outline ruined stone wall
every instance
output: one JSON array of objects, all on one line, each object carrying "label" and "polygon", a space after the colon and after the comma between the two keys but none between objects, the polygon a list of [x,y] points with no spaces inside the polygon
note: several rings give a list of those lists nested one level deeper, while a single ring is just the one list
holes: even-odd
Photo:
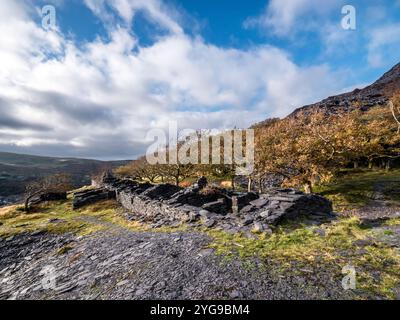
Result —
[{"label": "ruined stone wall", "polygon": [[[220,227],[225,230],[240,231],[254,229],[262,231],[287,219],[292,219],[302,215],[318,220],[332,218],[332,205],[330,201],[318,195],[310,195],[291,189],[274,189],[267,194],[247,193],[237,193],[217,188],[204,192],[204,179],[190,188],[184,189],[170,184],[154,185],[147,183],[139,183],[128,180],[119,180],[112,177],[106,177],[100,182],[94,182],[94,186],[101,188],[88,193],[89,203],[94,200],[94,195],[99,195],[99,200],[104,199],[105,195],[113,194],[118,202],[127,210],[126,215],[128,219],[148,223],[154,227],[179,225],[184,222],[195,225],[202,225],[208,227]],[[84,202],[80,193],[77,198]]]},{"label": "ruined stone wall", "polygon": [[167,225],[185,222],[193,221],[198,218],[201,208],[183,204],[176,204],[170,203],[173,196],[179,193],[182,189],[172,185],[166,184],[155,186],[148,184],[141,184],[127,180],[113,180],[101,184],[97,183],[93,184],[97,187],[101,187],[115,193],[116,199],[128,212],[129,218],[161,225],[163,224]]},{"label": "ruined stone wall", "polygon": [[117,201],[126,209],[131,213],[139,217],[144,221],[153,222],[157,221],[172,222],[187,222],[196,219],[201,209],[194,207],[182,205],[178,206],[174,206],[159,200],[153,200],[125,191],[117,192]]}]

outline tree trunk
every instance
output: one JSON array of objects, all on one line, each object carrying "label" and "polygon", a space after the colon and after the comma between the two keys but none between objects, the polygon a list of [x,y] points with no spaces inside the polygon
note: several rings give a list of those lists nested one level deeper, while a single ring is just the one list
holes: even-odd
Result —
[{"label": "tree trunk", "polygon": [[359,164],[358,161],[354,161],[353,163],[354,165],[354,169],[358,169],[359,168]]},{"label": "tree trunk", "polygon": [[24,209],[25,213],[29,213],[29,198],[26,198],[24,204]]},{"label": "tree trunk", "polygon": [[235,191],[235,176],[232,176],[231,181],[232,186],[232,190]]},{"label": "tree trunk", "polygon": [[179,182],[180,173],[181,169],[180,171],[180,167],[178,164],[175,178],[176,186],[180,187],[179,186],[179,184],[180,180]]},{"label": "tree trunk", "polygon": [[373,168],[373,162],[371,159],[368,164],[368,168],[371,169]]},{"label": "tree trunk", "polygon": [[388,171],[391,169],[391,160],[387,160],[385,164],[385,170]]},{"label": "tree trunk", "polygon": [[24,209],[25,213],[29,214],[30,213],[30,209],[29,202],[36,194],[34,195],[28,196],[25,198],[24,205]]},{"label": "tree trunk", "polygon": [[313,187],[311,182],[309,181],[304,185],[304,189],[306,194],[310,194],[313,193]]},{"label": "tree trunk", "polygon": [[250,176],[248,179],[248,192],[250,193],[252,190],[252,180]]}]

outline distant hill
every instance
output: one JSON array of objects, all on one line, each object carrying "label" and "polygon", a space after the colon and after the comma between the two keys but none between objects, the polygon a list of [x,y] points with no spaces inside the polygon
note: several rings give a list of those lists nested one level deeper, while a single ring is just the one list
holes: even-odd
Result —
[{"label": "distant hill", "polygon": [[371,85],[361,89],[357,89],[351,92],[329,97],[320,102],[302,107],[296,110],[289,117],[297,114],[302,111],[313,110],[322,110],[328,112],[336,112],[340,110],[347,111],[358,109],[365,111],[374,106],[381,106],[387,104],[389,99],[393,93],[400,90],[400,63],[399,63],[386,73],[379,79]]},{"label": "distant hill", "polygon": [[85,159],[67,158],[44,157],[38,156],[19,154],[0,152],[0,202],[2,197],[7,197],[13,195],[18,195],[24,192],[25,186],[28,182],[47,175],[59,173],[66,173],[71,175],[74,185],[78,187],[90,183],[91,175],[103,169],[110,168],[114,168],[126,164],[130,161],[102,161]]}]

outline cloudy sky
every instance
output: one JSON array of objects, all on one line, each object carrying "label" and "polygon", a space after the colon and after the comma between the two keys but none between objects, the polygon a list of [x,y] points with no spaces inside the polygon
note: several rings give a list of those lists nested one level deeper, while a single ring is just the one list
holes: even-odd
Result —
[{"label": "cloudy sky", "polygon": [[[203,129],[245,127],[269,117],[285,116],[297,107],[317,101],[327,96],[365,85],[375,80],[400,60],[400,0],[343,1],[339,0],[183,0],[0,0],[0,151],[5,151],[64,157],[68,156],[105,159],[131,159],[144,152],[148,143],[144,140],[149,129],[167,128],[169,120],[178,121],[180,128]],[[357,15],[357,30],[345,30],[341,27],[342,7],[346,4],[354,5]],[[46,31],[42,26],[42,6],[52,4],[56,10],[56,27]]]}]

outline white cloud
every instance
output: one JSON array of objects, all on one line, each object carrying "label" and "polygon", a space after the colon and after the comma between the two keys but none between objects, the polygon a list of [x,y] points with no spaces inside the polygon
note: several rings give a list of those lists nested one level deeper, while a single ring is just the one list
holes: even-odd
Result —
[{"label": "white cloud", "polygon": [[368,60],[369,64],[373,67],[380,67],[387,64],[389,60],[392,61],[398,62],[398,53],[400,49],[400,45],[398,40],[400,37],[400,23],[395,23],[393,24],[389,24],[382,26],[377,27],[370,31],[369,35],[368,50]]},{"label": "white cloud", "polygon": [[318,19],[324,17],[334,9],[338,9],[338,17],[339,17],[341,6],[345,1],[339,0],[327,0],[323,1],[317,0],[270,0],[265,10],[260,16],[254,18],[250,18],[245,21],[245,27],[259,27],[267,32],[271,32],[276,35],[281,36],[286,36],[294,34],[301,30],[308,29],[317,29],[323,26],[323,23]]},{"label": "white cloud", "polygon": [[85,4],[98,16],[108,23],[111,23],[113,19],[109,10],[112,9],[129,25],[131,25],[135,15],[139,11],[143,11],[151,21],[168,30],[173,33],[179,34],[183,33],[183,31],[179,24],[173,19],[173,16],[178,14],[167,7],[159,0],[84,0]]},{"label": "white cloud", "polygon": [[0,124],[0,148],[15,151],[103,158],[131,157],[144,152],[144,140],[147,130],[154,127],[167,128],[169,120],[178,120],[181,127],[209,129],[216,128],[246,127],[269,116],[283,116],[302,104],[313,102],[338,90],[343,85],[327,66],[298,67],[284,51],[268,46],[256,46],[246,50],[226,49],[209,44],[199,37],[192,38],[184,33],[179,25],[158,1],[126,1],[110,0],[108,4],[86,0],[89,7],[103,17],[109,5],[113,6],[129,24],[136,10],[145,10],[152,19],[170,30],[169,34],[159,39],[151,46],[141,47],[128,26],[109,25],[110,41],[99,39],[80,47],[59,32],[44,32],[29,16],[30,8],[9,0],[3,0],[0,5],[0,34],[0,111],[3,115]]}]

